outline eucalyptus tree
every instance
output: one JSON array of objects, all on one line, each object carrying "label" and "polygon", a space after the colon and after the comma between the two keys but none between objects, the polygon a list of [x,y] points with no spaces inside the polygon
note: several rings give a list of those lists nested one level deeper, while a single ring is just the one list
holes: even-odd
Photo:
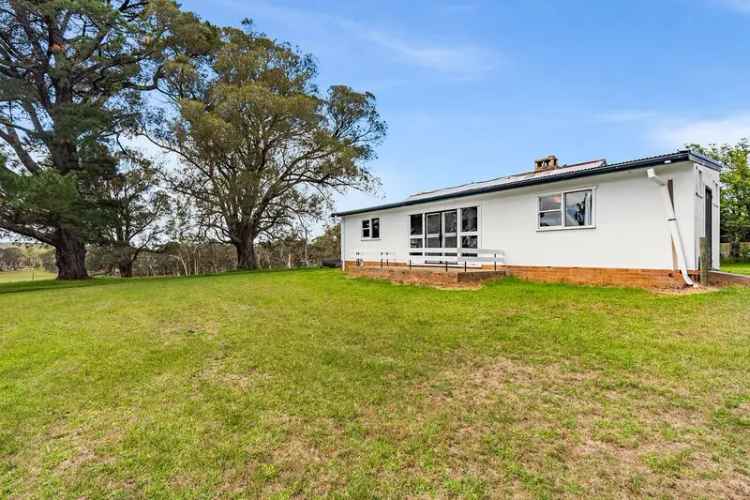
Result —
[{"label": "eucalyptus tree", "polygon": [[131,154],[118,159],[123,165],[116,174],[103,178],[97,187],[104,217],[102,223],[99,227],[98,243],[117,267],[121,277],[128,278],[133,276],[133,265],[140,254],[145,250],[154,249],[160,242],[161,236],[165,233],[166,219],[170,212],[170,201],[168,193],[158,184],[159,172],[149,161],[138,155]]},{"label": "eucalyptus tree", "polygon": [[203,222],[220,239],[236,247],[238,268],[252,269],[257,267],[256,242],[295,224],[299,217],[318,217],[329,204],[332,193],[352,188],[366,190],[377,186],[377,180],[365,163],[375,157],[375,147],[385,136],[386,126],[376,110],[374,95],[367,92],[361,93],[343,85],[335,85],[321,93],[315,84],[317,69],[314,60],[288,45],[251,31],[248,21],[243,29],[226,28],[222,32],[222,43],[202,72],[172,74],[170,89],[174,98],[174,116],[165,128],[157,119],[151,135],[154,141],[178,156],[183,167],[171,180],[174,189],[191,197],[200,211]]},{"label": "eucalyptus tree", "polygon": [[0,0],[0,142],[10,156],[5,166],[0,167],[0,228],[54,246],[59,279],[78,279],[87,277],[85,266],[86,245],[99,235],[103,217],[96,187],[102,177],[112,176],[116,171],[105,150],[115,147],[117,138],[134,130],[143,104],[143,93],[159,89],[164,78],[172,72],[184,72],[217,41],[215,29],[182,10],[171,0]]}]

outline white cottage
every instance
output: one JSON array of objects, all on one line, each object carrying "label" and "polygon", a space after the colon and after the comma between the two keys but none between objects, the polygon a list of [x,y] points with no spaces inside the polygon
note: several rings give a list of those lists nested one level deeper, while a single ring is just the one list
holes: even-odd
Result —
[{"label": "white cottage", "polygon": [[501,267],[512,274],[529,279],[603,284],[673,286],[690,284],[700,265],[700,238],[708,238],[711,267],[719,269],[719,175],[722,164],[691,151],[680,151],[675,153],[611,164],[604,159],[561,166],[553,155],[535,162],[535,171],[416,194],[400,202],[336,213],[341,222],[341,249],[344,268],[380,265],[384,259],[390,266]]}]

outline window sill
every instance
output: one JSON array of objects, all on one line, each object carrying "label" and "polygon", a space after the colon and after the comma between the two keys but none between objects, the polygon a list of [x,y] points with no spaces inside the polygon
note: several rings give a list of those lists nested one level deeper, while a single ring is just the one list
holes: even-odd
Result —
[{"label": "window sill", "polygon": [[380,238],[361,238],[360,242],[361,241],[379,241],[382,239]]},{"label": "window sill", "polygon": [[587,226],[563,226],[541,227],[537,228],[537,232],[549,232],[559,231],[582,230],[587,230],[596,229],[597,226],[593,225]]}]

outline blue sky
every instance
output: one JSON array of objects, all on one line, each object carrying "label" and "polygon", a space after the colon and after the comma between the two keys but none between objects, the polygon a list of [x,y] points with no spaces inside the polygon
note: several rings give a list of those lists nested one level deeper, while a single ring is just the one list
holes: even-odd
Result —
[{"label": "blue sky", "polygon": [[337,198],[337,210],[401,199],[413,192],[529,170],[537,157],[555,153],[566,164],[603,157],[612,162],[672,151],[687,142],[733,142],[750,135],[749,58],[750,0],[552,1],[513,0],[503,1],[300,1],[184,0],[183,6],[218,24],[238,25],[245,16],[254,20],[256,29],[315,55],[320,69],[319,85],[344,84],[376,94],[379,111],[389,126],[389,134],[370,166],[383,183],[379,196],[351,193]]}]

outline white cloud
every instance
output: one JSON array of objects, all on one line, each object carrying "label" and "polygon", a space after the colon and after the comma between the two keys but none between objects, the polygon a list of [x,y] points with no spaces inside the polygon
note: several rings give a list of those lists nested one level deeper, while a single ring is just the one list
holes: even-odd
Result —
[{"label": "white cloud", "polygon": [[467,45],[451,46],[444,46],[406,40],[392,33],[369,29],[352,29],[353,32],[359,33],[361,37],[391,52],[399,59],[424,68],[466,77],[473,77],[491,70],[497,65],[499,58],[494,52],[479,47]]},{"label": "white cloud", "polygon": [[[372,25],[344,17],[273,4],[269,2],[252,2],[248,5],[236,0],[221,0],[225,5],[238,10],[250,10],[261,19],[265,17],[304,30],[309,30],[312,24],[321,27],[323,36],[329,37],[340,30],[346,32],[337,38],[336,42],[352,38],[370,44],[391,54],[399,61],[416,66],[463,78],[474,78],[495,68],[503,58],[496,51],[470,44],[445,42],[439,43],[416,39],[412,36],[405,37],[400,33],[380,29]],[[455,7],[467,7],[471,4],[456,4]],[[262,26],[258,23],[257,28],[262,30]]]},{"label": "white cloud", "polygon": [[705,144],[720,143],[726,143],[733,144],[744,138],[750,138],[750,111],[717,119],[687,120],[665,120],[654,129],[653,136],[655,142],[664,147],[677,148],[689,143]]}]

